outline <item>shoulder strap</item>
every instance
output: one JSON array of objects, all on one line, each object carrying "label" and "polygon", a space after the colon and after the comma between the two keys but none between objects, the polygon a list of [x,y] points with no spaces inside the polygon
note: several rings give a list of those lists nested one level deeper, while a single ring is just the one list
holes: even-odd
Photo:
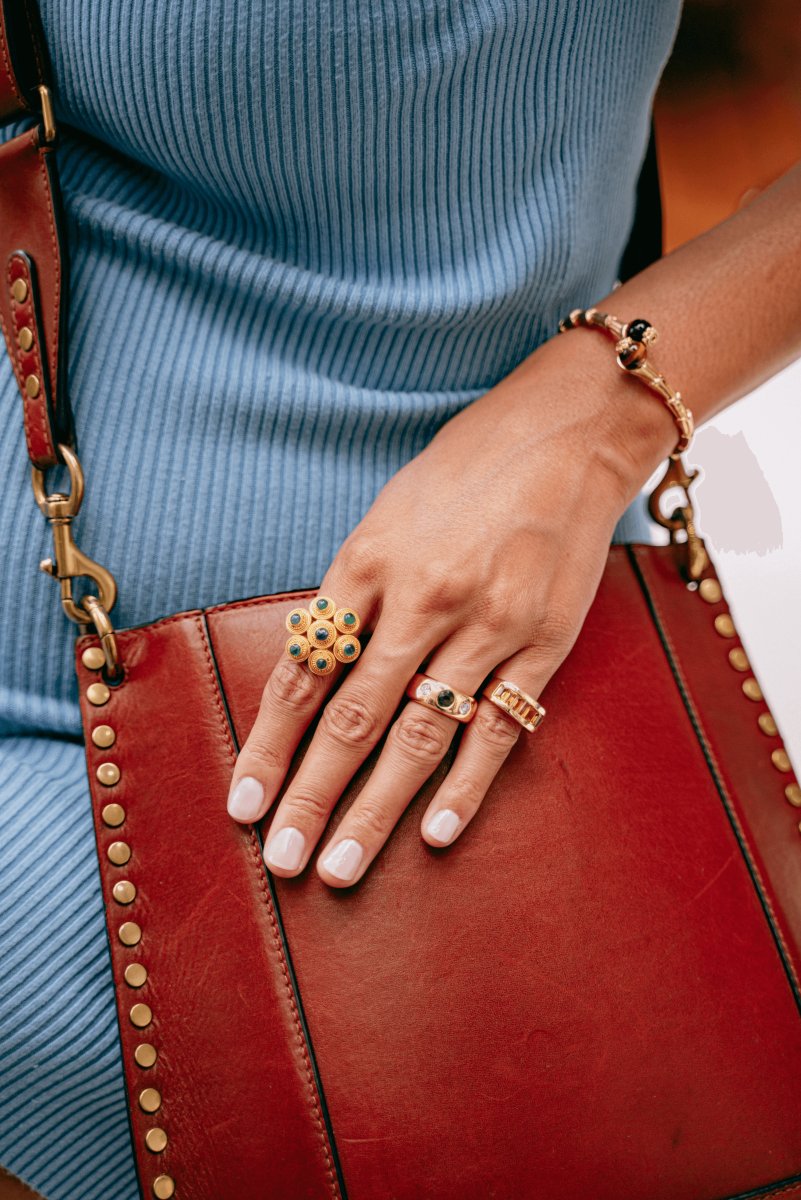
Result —
[{"label": "shoulder strap", "polygon": [[72,421],[65,387],[64,312],[67,264],[55,156],[55,129],[49,85],[49,66],[38,14],[31,0],[0,0],[0,125],[19,120],[24,129],[0,146],[0,320],[22,399],[26,440],[31,463],[43,470],[62,460],[58,446],[73,443]]}]

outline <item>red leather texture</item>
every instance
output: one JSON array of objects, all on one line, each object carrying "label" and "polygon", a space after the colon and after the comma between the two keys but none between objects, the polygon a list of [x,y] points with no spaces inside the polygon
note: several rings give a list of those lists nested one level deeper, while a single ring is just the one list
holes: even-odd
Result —
[{"label": "red leather texture", "polygon": [[[177,1197],[196,1200],[249,1200],[270,1195],[335,1200],[340,1196],[312,1069],[256,835],[228,818],[224,807],[234,752],[201,615],[189,614],[117,636],[128,676],[101,708],[87,702],[86,688],[100,677],[78,661],[98,845],[134,1141],[143,1196],[151,1197],[153,1180],[164,1173],[174,1180]],[[116,731],[114,746],[100,750],[91,740],[92,729],[103,723]],[[135,1048],[143,1042],[157,1047],[158,1060],[147,1069],[136,1065]],[[105,787],[97,779],[97,766],[110,761],[120,767],[119,783]],[[163,1100],[153,1114],[142,1111],[138,1098],[144,1088],[156,1088]],[[167,1148],[155,1153],[146,1148],[145,1135],[154,1127],[167,1132]],[[130,860],[120,866],[108,861],[108,846],[122,842],[130,847]],[[141,1029],[132,1024],[131,1011],[136,1003],[150,1006],[153,1021]],[[129,947],[120,940],[120,928],[131,921],[141,928],[141,941]],[[126,880],[137,888],[134,901],[122,904],[114,898],[113,887]],[[130,987],[123,973],[132,963],[146,967],[147,981]],[[108,826],[101,815],[109,803],[123,806],[122,823]]]},{"label": "red leather texture", "polygon": [[[0,261],[2,265],[2,281],[0,285],[0,320],[22,396],[28,452],[33,464],[44,469],[57,463],[56,444],[70,440],[71,424],[65,399],[59,388],[59,341],[61,329],[62,286],[62,250],[59,237],[59,203],[57,185],[51,169],[52,148],[40,145],[38,129],[32,128],[0,146]],[[22,309],[28,308],[35,303],[36,312],[33,325],[38,353],[42,354],[46,368],[42,373],[38,394],[32,396],[26,391],[24,368],[17,335]],[[12,281],[26,271],[25,260],[17,253],[21,249],[32,262],[35,286],[24,303],[16,303],[11,289]]]},{"label": "red leather texture", "polygon": [[21,0],[0,0],[0,124],[29,108],[23,92],[23,82],[18,78],[19,62],[19,47],[15,44],[13,57],[11,48],[12,37],[22,11]]},{"label": "red leather texture", "polygon": [[[336,1153],[349,1200],[519,1200],[721,1200],[748,1195],[794,1195],[801,1184],[801,1023],[792,972],[799,953],[793,896],[801,853],[793,815],[768,752],[779,743],[763,735],[726,654],[731,645],[714,631],[715,609],[683,585],[667,548],[613,548],[598,595],[575,648],[547,690],[548,721],[534,737],[521,737],[475,820],[452,848],[434,851],[419,838],[419,820],[447,762],[419,795],[363,881],[347,891],[327,889],[311,867],[299,879],[272,879],[335,1146],[325,1142],[253,840],[228,819],[224,800],[233,757],[209,669],[202,617],[193,614],[120,635],[127,680],[101,709],[83,706],[89,727],[106,721],[118,729],[114,748],[88,751],[143,1195],[158,1170],[176,1178],[176,1196],[286,1199],[337,1194],[329,1159]],[[263,683],[285,642],[284,613],[306,592],[211,609],[204,618],[233,727],[241,743],[254,719]],[[163,1113],[144,1119],[134,1097],[150,1078],[132,1064],[131,1002],[151,1002]],[[123,914],[107,890],[122,873],[140,889]],[[142,1147],[143,1130],[158,1119],[171,1139],[161,1156]],[[107,866],[105,845],[129,837],[134,856],[124,869]],[[151,975],[135,997],[120,975],[133,954]],[[673,671],[678,663],[703,714],[702,741]],[[142,944],[134,951],[120,946],[116,930],[125,919],[142,923]],[[123,825],[112,833],[98,813],[117,798],[127,811]],[[106,788],[93,781],[97,764],[118,762],[122,780]],[[338,805],[329,834],[363,785],[369,762]],[[670,633],[669,654],[652,616],[652,604]],[[82,691],[97,675],[78,666]],[[721,765],[716,778],[707,761],[710,745]]]}]

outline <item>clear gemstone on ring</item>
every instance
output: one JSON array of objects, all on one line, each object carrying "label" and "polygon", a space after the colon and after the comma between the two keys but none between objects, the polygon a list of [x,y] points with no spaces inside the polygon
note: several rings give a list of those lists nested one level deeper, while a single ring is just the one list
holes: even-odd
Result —
[{"label": "clear gemstone on ring", "polygon": [[460,703],[458,710],[460,715],[466,715],[470,710],[471,705],[469,701],[465,700]]},{"label": "clear gemstone on ring", "polygon": [[419,685],[418,690],[418,696],[426,696],[430,694],[432,690],[432,685],[428,682],[424,682]]}]

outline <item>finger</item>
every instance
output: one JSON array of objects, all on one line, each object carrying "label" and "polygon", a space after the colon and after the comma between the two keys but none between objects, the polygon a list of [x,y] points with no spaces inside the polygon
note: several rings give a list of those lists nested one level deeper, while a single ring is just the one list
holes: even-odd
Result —
[{"label": "finger", "polygon": [[[237,759],[228,795],[228,812],[236,820],[250,822],[260,819],[272,804],[281,787],[302,737],[344,669],[344,664],[337,662],[333,671],[326,675],[315,675],[306,662],[298,662],[283,653],[276,663],[264,687],[257,717]],[[358,629],[361,641],[372,616],[376,600],[363,593],[353,610],[367,620]],[[318,596],[331,597],[359,595],[355,588],[328,579]],[[309,603],[310,608],[316,601],[316,596]]]},{"label": "finger", "polygon": [[[369,779],[337,829],[336,834],[317,861],[317,870],[324,882],[336,887],[350,886],[361,877],[386,841],[407,806],[442,760],[461,723],[415,700],[410,700],[389,730],[385,744]],[[473,665],[452,639],[436,654],[437,664],[426,666],[425,673],[455,689],[470,695],[487,673],[487,662],[474,660]]]},{"label": "finger", "polygon": [[[447,776],[436,792],[421,822],[421,834],[429,845],[440,847],[451,844],[462,832],[478,810],[498,772],[521,735],[532,736],[516,720],[484,697],[479,703],[474,719],[466,726],[456,755]],[[552,658],[548,662],[534,649],[527,648],[492,670],[492,675],[511,680],[533,697],[538,697],[558,664]]]},{"label": "finger", "polygon": [[264,852],[265,862],[272,871],[285,876],[299,873],[307,863],[328,822],[329,817],[351,778],[381,738],[401,701],[409,679],[432,648],[429,640],[440,635],[431,627],[424,632],[419,625],[415,634],[411,624],[400,624],[398,617],[382,616],[361,657],[325,705],[305,756],[276,808]]}]

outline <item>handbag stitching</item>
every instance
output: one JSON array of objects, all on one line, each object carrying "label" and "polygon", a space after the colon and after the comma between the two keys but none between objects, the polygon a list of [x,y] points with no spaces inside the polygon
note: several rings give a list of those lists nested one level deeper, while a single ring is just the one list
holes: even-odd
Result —
[{"label": "handbag stitching", "polygon": [[[260,891],[268,912],[275,946],[279,958],[289,1004],[296,1030],[298,1047],[304,1062],[309,1100],[309,1110],[317,1126],[322,1146],[331,1187],[331,1195],[337,1200],[341,1197],[337,1176],[329,1148],[326,1128],[314,1079],[314,1074],[297,1006],[273,903],[257,833],[254,825],[250,825],[248,837],[249,850],[258,879]],[[236,762],[236,753],[215,667],[205,618],[199,615],[195,619],[200,632],[218,714],[230,760]]]}]

